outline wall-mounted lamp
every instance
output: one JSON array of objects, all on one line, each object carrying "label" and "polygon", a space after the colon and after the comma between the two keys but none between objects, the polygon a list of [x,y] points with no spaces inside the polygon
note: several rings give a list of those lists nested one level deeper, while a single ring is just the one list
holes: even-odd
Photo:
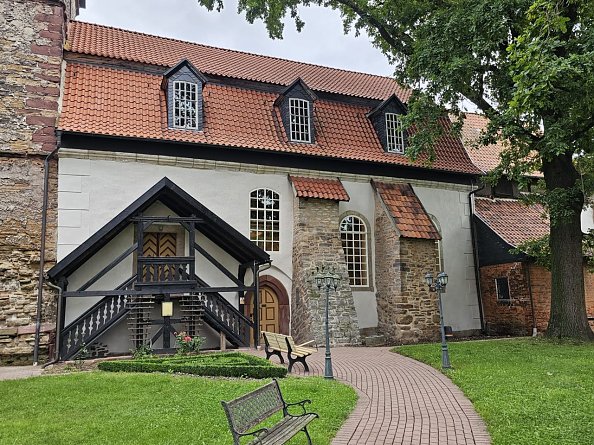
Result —
[{"label": "wall-mounted lamp", "polygon": [[173,315],[173,302],[169,301],[170,302],[164,302],[166,301],[162,302],[162,316],[165,317],[172,317]]}]

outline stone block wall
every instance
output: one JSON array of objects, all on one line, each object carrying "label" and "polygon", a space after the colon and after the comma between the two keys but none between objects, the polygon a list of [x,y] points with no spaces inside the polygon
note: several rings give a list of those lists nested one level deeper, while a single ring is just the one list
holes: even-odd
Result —
[{"label": "stone block wall", "polygon": [[[542,333],[547,329],[550,313],[551,283],[551,273],[543,267],[528,263],[507,263],[503,264],[481,267],[480,272],[481,287],[485,321],[487,333],[493,335],[528,335],[532,334],[533,321],[532,305],[530,301],[530,290],[531,288],[534,307],[534,314],[537,330]],[[586,308],[589,317],[594,317],[594,274],[584,270],[586,295],[585,294]],[[510,302],[497,301],[495,283],[495,279],[501,277],[509,277]],[[590,323],[594,329],[594,319]],[[530,289],[528,285],[528,276],[530,280]]]},{"label": "stone block wall", "polygon": [[293,283],[291,303],[291,334],[299,341],[308,341],[314,339],[320,345],[324,345],[325,315],[325,292],[319,293],[312,276],[316,266],[324,265],[333,267],[342,278],[337,292],[330,291],[330,337],[332,345],[360,344],[360,337],[353,297],[351,290],[339,232],[339,211],[338,202],[334,201],[310,198],[295,198],[294,200],[293,272]]},{"label": "stone block wall", "polygon": [[[62,50],[66,29],[66,18],[76,10],[75,0],[0,0],[0,94],[3,99],[0,108],[0,267],[0,363],[30,359],[33,349],[35,325],[43,192],[43,160],[57,145],[55,127],[58,114],[61,76]],[[54,160],[51,165],[46,261],[47,269],[55,263],[57,214],[57,168]],[[55,296],[48,289],[44,289],[42,349],[47,350],[49,337],[48,333],[55,320]]]},{"label": "stone block wall", "polygon": [[435,340],[439,335],[439,311],[436,293],[429,291],[424,281],[424,275],[428,272],[437,273],[439,268],[438,246],[434,240],[401,238],[393,222],[380,201],[376,198],[375,245],[376,296],[378,315],[378,327],[388,342],[393,344]]}]

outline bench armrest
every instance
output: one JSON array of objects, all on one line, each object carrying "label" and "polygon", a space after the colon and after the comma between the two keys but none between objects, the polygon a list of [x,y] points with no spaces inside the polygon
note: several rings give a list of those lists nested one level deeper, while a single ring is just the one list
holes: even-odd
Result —
[{"label": "bench armrest", "polygon": [[[285,403],[285,405],[283,411],[285,416],[298,417],[308,414],[307,410],[305,406],[307,404],[312,404],[311,400],[307,399],[299,402],[293,403]],[[303,413],[299,415],[296,415],[290,414],[288,408],[293,406],[299,406],[303,409]]]},{"label": "bench armrest", "polygon": [[[315,343],[315,340],[312,340],[298,345],[296,346],[301,347],[312,344],[313,343]],[[316,350],[318,349],[317,344],[315,344],[315,348]]]},{"label": "bench armrest", "polygon": [[262,429],[255,430],[251,432],[240,434],[236,434],[240,437],[253,436],[255,437],[255,440],[251,443],[258,444],[256,443],[261,443],[262,439],[261,440],[260,435],[264,433],[268,433],[269,429],[267,428],[260,428]]}]

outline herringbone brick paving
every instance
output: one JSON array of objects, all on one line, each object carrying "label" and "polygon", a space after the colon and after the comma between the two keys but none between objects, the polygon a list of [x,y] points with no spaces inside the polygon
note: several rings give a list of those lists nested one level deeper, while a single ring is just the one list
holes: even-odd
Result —
[{"label": "herringbone brick paving", "polygon": [[[332,445],[394,444],[405,445],[489,445],[490,441],[485,425],[463,393],[445,376],[431,367],[391,352],[386,348],[341,347],[332,349],[333,368],[335,377],[353,386],[358,392],[360,397],[357,406],[333,440]],[[307,359],[311,375],[324,375],[324,350],[320,350]],[[307,375],[300,364],[296,364],[292,371],[297,374]]]}]

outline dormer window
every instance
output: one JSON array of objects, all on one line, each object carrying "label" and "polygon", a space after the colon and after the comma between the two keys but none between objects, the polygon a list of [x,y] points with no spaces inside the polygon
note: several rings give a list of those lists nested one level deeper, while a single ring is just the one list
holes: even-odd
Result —
[{"label": "dormer window", "polygon": [[174,98],[173,109],[173,125],[175,128],[192,129],[198,129],[198,122],[197,118],[198,114],[198,105],[197,94],[198,86],[197,84],[183,81],[175,81],[173,84],[173,94]]},{"label": "dormer window", "polygon": [[315,143],[314,108],[314,103],[318,98],[307,86],[302,79],[298,78],[277,97],[273,105],[279,108],[282,124],[286,133],[287,140],[294,143]]},{"label": "dormer window", "polygon": [[403,125],[402,118],[407,112],[406,106],[400,101],[396,95],[392,95],[368,113],[367,116],[370,120],[376,132],[378,138],[385,152],[401,155],[405,153],[407,142],[407,134]]},{"label": "dormer window", "polygon": [[290,129],[290,139],[294,142],[304,142],[309,143],[311,142],[310,127],[310,114],[309,109],[310,105],[309,101],[295,98],[290,98],[289,101]]},{"label": "dormer window", "polygon": [[202,131],[204,126],[203,107],[203,95],[202,91],[207,79],[187,60],[183,60],[163,74],[161,87],[165,91],[167,103],[167,119],[169,128],[187,130]]},{"label": "dormer window", "polygon": [[400,116],[395,113],[385,113],[386,135],[386,152],[404,154],[405,148],[405,138]]}]

